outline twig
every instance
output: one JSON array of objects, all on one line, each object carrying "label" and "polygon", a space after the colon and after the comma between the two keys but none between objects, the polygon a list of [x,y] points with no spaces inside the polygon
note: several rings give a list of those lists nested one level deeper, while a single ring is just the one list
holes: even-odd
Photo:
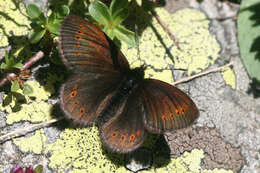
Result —
[{"label": "twig", "polygon": [[37,129],[42,126],[46,127],[47,126],[56,122],[62,119],[64,119],[64,117],[62,117],[60,118],[54,119],[44,122],[37,124],[36,124],[23,128],[13,131],[4,135],[0,136],[0,142],[7,140],[8,138],[17,134],[23,134],[21,133],[29,130],[32,129],[34,130]]},{"label": "twig", "polygon": [[169,29],[167,26],[161,19],[154,10],[151,10],[152,15],[154,16],[157,21],[162,27],[172,40],[179,50],[181,50],[181,49],[177,40],[173,34]]},{"label": "twig", "polygon": [[[21,72],[27,69],[40,59],[44,56],[44,53],[41,51],[39,51],[24,64],[22,69],[20,69],[20,73]],[[15,79],[17,75],[14,73],[10,73],[6,74],[6,78],[5,76],[4,78],[0,80],[0,86],[2,86],[9,81],[11,81]]]},{"label": "twig", "polygon": [[235,8],[239,8],[241,6],[238,4],[234,3],[227,0],[223,0],[232,7]]},{"label": "twig", "polygon": [[3,78],[0,82],[0,86],[2,86],[9,81],[11,81],[15,79],[16,78],[16,74],[14,73],[9,73],[6,75],[7,76]]},{"label": "twig", "polygon": [[232,66],[234,64],[231,62],[227,64],[219,67],[217,68],[211,69],[207,71],[203,72],[200,73],[189,77],[184,78],[173,83],[173,85],[176,85],[177,84],[186,82],[198,77],[203,76],[207,74],[219,71],[225,68],[226,67]]},{"label": "twig", "polygon": [[44,53],[41,51],[38,52],[26,62],[21,70],[22,71],[27,69],[35,63],[44,56]]}]

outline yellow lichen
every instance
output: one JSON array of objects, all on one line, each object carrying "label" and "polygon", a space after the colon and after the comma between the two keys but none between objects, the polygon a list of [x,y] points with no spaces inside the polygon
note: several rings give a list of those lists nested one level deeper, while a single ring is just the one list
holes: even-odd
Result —
[{"label": "yellow lichen", "polygon": [[36,101],[46,100],[50,97],[53,92],[54,94],[54,90],[53,88],[49,89],[49,86],[46,90],[45,86],[41,86],[37,81],[28,81],[24,84],[27,84],[32,87],[33,91],[33,92],[27,95],[30,97],[35,97]]},{"label": "yellow lichen", "polygon": [[0,7],[0,22],[1,26],[0,27],[0,47],[3,47],[8,46],[8,37],[11,36],[19,36],[28,34],[29,30],[29,22],[26,16],[25,8],[22,2],[18,1],[15,1],[16,3],[13,1],[9,0],[1,0]]},{"label": "yellow lichen", "polygon": [[[10,97],[11,101],[7,106],[0,105],[1,110],[4,110],[8,112],[8,113],[12,112],[12,108],[14,108],[18,101],[19,100],[25,100],[27,104],[31,103],[35,101],[38,102],[42,101],[47,100],[52,93],[54,93],[54,90],[50,87],[51,89],[46,90],[46,88],[45,87],[40,85],[37,81],[27,81],[26,80],[25,85],[29,85],[31,87],[32,91],[30,94],[26,95],[24,95],[22,89],[19,89],[19,90],[15,92],[18,93],[18,97],[14,96],[11,99]],[[5,95],[4,94],[3,99],[6,99],[7,95]]]},{"label": "yellow lichen", "polygon": [[9,124],[13,124],[14,122],[18,122],[23,120],[25,121],[36,122],[40,122],[52,119],[51,112],[52,109],[52,105],[45,102],[43,101],[39,101],[41,102],[33,102],[29,104],[28,105],[24,104],[21,105],[21,109],[17,112],[12,112],[8,114],[6,118],[7,118],[6,123]]},{"label": "yellow lichen", "polygon": [[35,135],[34,135],[30,137],[22,137],[14,139],[13,140],[14,144],[16,144],[22,152],[28,152],[37,154],[41,154],[43,150],[46,143],[46,137],[44,132],[43,129],[41,129],[36,131],[35,130]]},{"label": "yellow lichen", "polygon": [[[139,50],[140,48],[140,59],[146,64],[154,68],[149,68],[146,72],[146,77],[150,77],[162,80],[172,84],[173,80],[171,70],[164,70],[173,67],[176,69],[186,69],[189,76],[192,72],[197,73],[206,68],[216,60],[219,56],[220,46],[217,41],[215,35],[212,35],[209,31],[209,26],[210,22],[207,18],[205,14],[198,10],[186,8],[186,9],[180,10],[173,14],[171,14],[162,8],[157,8],[156,10],[161,19],[168,25],[168,27],[175,36],[179,43],[181,50],[177,48],[167,34],[153,17],[152,21],[152,25],[156,30],[162,41],[159,40],[152,28],[148,26],[143,32],[139,39],[140,39]],[[130,62],[132,67],[138,66],[143,63],[138,60],[136,48],[129,48],[126,44],[122,43],[122,50]],[[166,52],[166,48],[169,50],[170,54]],[[161,42],[165,43],[164,47]]]},{"label": "yellow lichen", "polygon": [[[4,107],[1,103],[0,108],[0,109],[5,111],[9,113],[6,118],[7,120],[6,119],[7,124],[11,124],[15,122],[18,122],[22,120],[33,122],[39,122],[48,120],[52,119],[51,112],[52,108],[51,104],[46,103],[45,99],[46,100],[48,99],[52,92],[48,91],[45,90],[45,88],[35,81],[27,81],[25,84],[29,85],[32,89],[32,93],[28,94],[30,95],[24,95],[25,103],[19,103],[19,102],[16,97],[12,97],[11,102],[11,103],[5,106]],[[16,92],[22,94],[22,90],[20,89]],[[8,96],[4,96],[4,100],[6,97]]]},{"label": "yellow lichen", "polygon": [[73,167],[73,172],[111,172],[116,170],[122,172],[126,172],[126,169],[122,167],[120,168],[117,164],[122,164],[122,157],[119,155],[114,155],[113,161],[109,159],[102,149],[100,139],[98,134],[98,130],[95,126],[93,127],[73,129],[65,129],[65,131],[60,134],[60,138],[56,142],[52,144],[48,144],[46,147],[46,151],[51,153],[49,160],[49,167],[56,170],[60,172],[65,172]]},{"label": "yellow lichen", "polygon": [[[98,134],[98,129],[95,127],[88,127],[90,128],[76,129],[67,129],[61,133],[60,138],[56,142],[52,144],[48,144],[46,148],[46,153],[51,152],[49,167],[59,172],[63,172],[72,168],[74,168],[70,171],[77,173],[88,172],[92,173],[93,172],[112,172],[114,171],[122,173],[128,172],[130,171],[126,170],[122,164],[122,159],[119,155],[115,155],[113,160],[110,159],[114,157],[110,157],[109,159],[102,149],[100,140]],[[182,156],[175,159],[173,157],[170,161],[169,164],[163,167],[159,168],[153,168],[140,172],[145,173],[155,172],[166,173],[170,172],[175,173],[192,173],[209,172],[212,170],[205,170],[201,168],[201,163],[204,156],[203,150],[195,149],[190,152],[185,152]],[[214,169],[212,173],[230,173],[230,170],[218,169]]]},{"label": "yellow lichen", "polygon": [[236,79],[234,71],[229,67],[227,68],[225,68],[222,72],[223,79],[224,79],[227,85],[230,85],[234,90],[236,87]]}]

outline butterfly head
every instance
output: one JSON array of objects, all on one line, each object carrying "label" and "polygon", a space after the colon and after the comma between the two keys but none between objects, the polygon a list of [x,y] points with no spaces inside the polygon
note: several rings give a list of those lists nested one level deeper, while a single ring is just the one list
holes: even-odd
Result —
[{"label": "butterfly head", "polygon": [[137,67],[132,70],[131,71],[133,75],[134,77],[135,75],[135,78],[140,80],[144,79],[144,74],[145,76],[144,70],[145,72],[146,67],[147,66],[143,65],[139,67]]}]

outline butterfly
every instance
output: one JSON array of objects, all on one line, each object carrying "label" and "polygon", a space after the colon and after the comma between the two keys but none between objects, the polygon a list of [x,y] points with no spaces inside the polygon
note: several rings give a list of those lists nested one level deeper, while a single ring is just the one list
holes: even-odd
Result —
[{"label": "butterfly", "polygon": [[193,101],[183,92],[177,88],[169,84],[159,80],[153,79],[145,79],[144,74],[145,66],[130,69],[128,61],[119,49],[115,45],[98,27],[87,20],[77,16],[69,15],[65,19],[61,25],[59,39],[59,51],[63,62],[73,73],[62,86],[60,93],[60,105],[67,118],[72,119],[76,122],[87,126],[95,123],[98,126],[101,140],[104,146],[113,152],[126,153],[133,151],[142,145],[146,138],[149,132],[160,134],[182,128],[192,124],[199,115],[199,111]]}]

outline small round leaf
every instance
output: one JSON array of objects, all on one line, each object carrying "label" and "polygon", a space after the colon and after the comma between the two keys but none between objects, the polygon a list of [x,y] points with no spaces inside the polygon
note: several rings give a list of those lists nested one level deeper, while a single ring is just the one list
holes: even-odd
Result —
[{"label": "small round leaf", "polygon": [[19,88],[20,90],[20,86],[17,80],[13,81],[15,82],[12,82],[11,88],[11,92],[16,92]]},{"label": "small round leaf", "polygon": [[47,30],[44,29],[40,30],[36,30],[29,34],[31,35],[28,37],[30,37],[30,41],[33,45],[34,44],[41,40],[44,35],[46,31]]},{"label": "small round leaf", "polygon": [[123,9],[125,9],[128,5],[128,0],[113,0],[111,3],[110,7],[110,11],[113,17],[116,13],[117,13]]},{"label": "small round leaf", "polygon": [[26,11],[29,17],[34,21],[41,24],[45,23],[45,19],[46,20],[43,13],[39,7],[33,4],[29,4],[27,7]]}]

